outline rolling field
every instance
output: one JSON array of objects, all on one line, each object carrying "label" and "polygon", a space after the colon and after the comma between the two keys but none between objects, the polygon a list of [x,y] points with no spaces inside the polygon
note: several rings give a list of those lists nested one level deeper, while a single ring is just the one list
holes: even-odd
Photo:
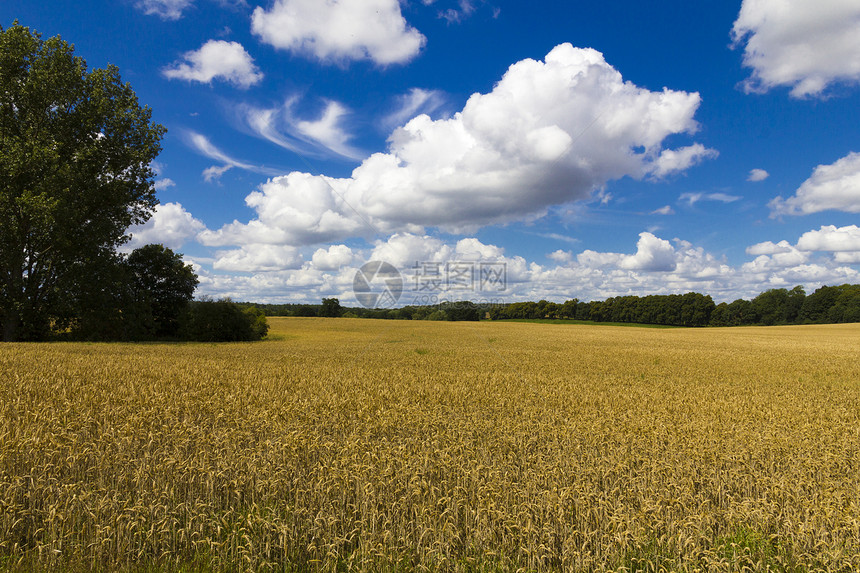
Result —
[{"label": "rolling field", "polygon": [[0,346],[0,570],[247,571],[860,571],[860,325],[717,329],[651,329],[518,323],[456,323],[323,319],[270,319],[272,341],[236,344],[7,344]]}]

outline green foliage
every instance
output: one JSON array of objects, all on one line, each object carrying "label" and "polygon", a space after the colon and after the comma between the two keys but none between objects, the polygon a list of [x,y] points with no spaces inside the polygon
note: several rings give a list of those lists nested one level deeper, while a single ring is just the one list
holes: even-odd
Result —
[{"label": "green foliage", "polygon": [[478,306],[474,303],[469,301],[461,301],[457,302],[443,303],[439,309],[447,315],[447,320],[454,321],[476,321],[480,320],[480,314]]},{"label": "green foliage", "polygon": [[343,314],[344,310],[340,304],[339,300],[336,298],[323,298],[321,307],[318,316],[323,317],[339,317]]},{"label": "green foliage", "polygon": [[190,304],[182,319],[180,334],[184,339],[205,342],[224,342],[261,340],[267,334],[268,326],[264,313],[255,307],[243,307],[226,298],[218,301],[207,300],[195,301]]},{"label": "green foliage", "polygon": [[130,272],[131,285],[135,304],[150,309],[152,334],[157,337],[175,336],[179,329],[179,317],[192,298],[199,281],[191,266],[184,263],[182,256],[159,244],[149,244],[135,250],[129,255],[126,264]]},{"label": "green foliage", "polygon": [[45,338],[53,322],[62,321],[79,298],[86,298],[79,288],[96,265],[111,260],[128,226],[147,221],[156,202],[151,164],[160,151],[160,141],[166,129],[151,122],[151,109],[140,106],[132,87],[122,82],[116,66],[88,71],[84,60],[74,55],[73,47],[58,37],[43,40],[39,34],[15,23],[7,29],[0,28],[0,321],[4,340]]},{"label": "green foliage", "polygon": [[789,324],[794,323],[797,319],[805,298],[805,293],[802,287],[798,286],[790,291],[786,289],[771,289],[760,294],[751,301],[751,308],[756,323],[764,325]]},{"label": "green foliage", "polygon": [[246,316],[250,323],[250,328],[252,335],[251,340],[259,340],[267,336],[269,326],[265,314],[262,310],[252,306],[252,307],[243,308],[242,311]]},{"label": "green foliage", "polygon": [[448,316],[445,311],[441,310],[436,310],[426,316],[425,320],[434,321],[445,321],[449,320]]},{"label": "green foliage", "polygon": [[193,296],[198,280],[190,265],[184,263],[181,255],[161,245],[146,245],[132,252],[127,258],[117,255],[103,258],[75,274],[81,279],[75,286],[68,308],[54,323],[55,330],[65,331],[70,338],[82,340],[146,340],[178,337],[180,317]]},{"label": "green foliage", "polygon": [[652,295],[644,297],[630,296],[609,298],[605,300],[586,303],[573,299],[561,304],[546,301],[514,303],[507,305],[497,305],[488,310],[492,320],[519,319],[560,319],[602,322],[653,324],[680,326],[704,326],[708,324],[715,306],[711,297],[695,293],[688,293],[683,295]]}]

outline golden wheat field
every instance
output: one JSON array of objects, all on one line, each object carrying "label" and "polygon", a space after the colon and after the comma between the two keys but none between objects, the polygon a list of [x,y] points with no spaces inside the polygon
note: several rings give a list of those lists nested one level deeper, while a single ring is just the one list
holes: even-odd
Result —
[{"label": "golden wheat field", "polygon": [[5,344],[0,354],[0,571],[127,571],[860,571],[860,325],[717,329],[654,329],[509,323],[453,323],[332,319],[272,319],[272,341],[236,344]]}]

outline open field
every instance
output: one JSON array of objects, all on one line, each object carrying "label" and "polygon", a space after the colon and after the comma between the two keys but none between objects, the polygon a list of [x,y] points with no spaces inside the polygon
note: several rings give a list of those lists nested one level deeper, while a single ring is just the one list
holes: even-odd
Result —
[{"label": "open field", "polygon": [[259,571],[367,570],[534,571],[669,570],[698,571],[860,571],[860,325],[717,329],[650,329],[508,323],[453,323],[327,319],[272,319],[273,341],[236,344],[9,344],[0,346],[0,570]]}]

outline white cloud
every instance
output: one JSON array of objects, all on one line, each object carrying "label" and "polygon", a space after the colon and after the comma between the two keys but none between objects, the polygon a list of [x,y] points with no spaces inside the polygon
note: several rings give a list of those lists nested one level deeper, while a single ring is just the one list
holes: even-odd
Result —
[{"label": "white cloud", "polygon": [[744,44],[744,65],[753,69],[752,76],[743,84],[748,92],[763,92],[778,86],[790,86],[792,97],[819,96],[832,83],[841,81],[856,82],[860,79],[860,4],[854,0],[744,0],[738,17],[732,31],[735,45]]},{"label": "white cloud", "polygon": [[450,258],[454,250],[440,239],[427,236],[423,236],[406,233],[400,233],[390,236],[386,241],[378,240],[368,259],[388,262],[403,271],[421,262],[442,262]]},{"label": "white cloud", "polygon": [[764,169],[755,168],[750,171],[747,181],[754,182],[758,182],[763,181],[768,178],[770,174]]},{"label": "white cloud", "polygon": [[262,41],[275,47],[312,56],[324,62],[369,59],[381,65],[407,62],[418,54],[427,39],[421,33],[409,26],[402,16],[398,0],[280,0],[276,0],[269,11],[257,6],[252,15],[252,30]]},{"label": "white cloud", "polygon": [[503,259],[505,250],[494,245],[487,245],[475,238],[464,238],[457,241],[454,251],[459,261],[493,261]]},{"label": "white cloud", "polygon": [[409,120],[420,114],[425,114],[429,115],[438,109],[446,102],[443,93],[437,90],[430,90],[418,88],[412,88],[408,93],[401,95],[397,98],[397,109],[384,118],[382,124],[389,129],[402,126]]},{"label": "white cloud", "polygon": [[335,186],[342,186],[342,182],[336,179],[295,172],[289,175],[275,178],[260,186],[259,190],[252,193],[246,197],[246,204],[257,211],[257,218],[246,224],[235,221],[216,231],[203,232],[200,239],[203,244],[213,246],[241,245],[249,243],[283,244],[297,246],[325,242],[335,237],[341,238],[368,234],[374,230],[368,227],[352,212]]},{"label": "white cloud", "polygon": [[602,253],[589,250],[584,251],[576,258],[580,265],[593,268],[616,267],[620,269],[656,272],[673,271],[676,266],[676,253],[670,242],[659,238],[647,231],[639,234],[636,253],[632,255],[613,253]]},{"label": "white cloud", "polygon": [[796,268],[807,263],[810,259],[809,253],[800,251],[792,246],[788,252],[779,252],[769,255],[759,255],[753,261],[745,263],[741,266],[741,269],[748,272],[754,272],[771,271],[789,268]]},{"label": "white cloud", "polygon": [[766,255],[771,255],[783,253],[790,253],[793,249],[788,241],[783,240],[776,244],[770,241],[759,243],[746,248],[746,253],[753,256]]},{"label": "white cloud", "polygon": [[201,154],[222,163],[222,165],[211,166],[203,171],[204,179],[208,182],[216,180],[227,171],[235,167],[241,169],[259,173],[272,174],[271,170],[266,168],[234,159],[216,146],[205,136],[196,132],[190,131],[186,131],[185,136],[188,144]]},{"label": "white cloud", "polygon": [[[258,218],[244,226],[256,237],[265,226],[272,240],[334,241],[368,230],[421,232],[426,226],[464,232],[482,225],[541,217],[550,206],[586,199],[612,179],[670,173],[662,143],[668,135],[694,132],[698,126],[692,118],[700,102],[699,95],[668,90],[652,92],[627,82],[596,51],[563,44],[550,51],[544,62],[525,60],[513,65],[490,93],[472,95],[462,111],[451,118],[435,120],[420,114],[390,136],[388,153],[377,153],[366,159],[346,180],[296,173],[272,179],[249,197],[249,204],[258,210]],[[219,240],[229,235],[241,243],[243,225],[234,222]],[[264,213],[280,211],[286,204],[294,217],[268,217]],[[675,161],[674,168],[683,169],[687,161]],[[295,227],[296,220],[304,221],[304,232]],[[696,153],[680,152],[686,158]]]},{"label": "white cloud", "polygon": [[[340,244],[316,250],[312,262],[301,264],[296,251],[272,249],[258,256],[248,250],[223,256],[219,265],[247,269],[255,266],[274,270],[253,271],[248,274],[211,273],[205,266],[197,269],[201,279],[200,293],[264,302],[303,302],[318,303],[321,297],[336,296],[346,305],[357,305],[352,293],[352,283],[357,267],[369,260],[387,261],[400,269],[404,279],[404,291],[399,304],[422,304],[438,299],[513,301],[548,299],[560,302],[574,297],[583,300],[601,300],[611,296],[684,293],[693,291],[712,295],[717,302],[752,297],[767,289],[802,285],[810,292],[822,284],[860,283],[860,272],[833,258],[802,252],[785,242],[750,248],[751,253],[769,251],[772,256],[763,255],[736,268],[685,240],[675,239],[671,243],[646,232],[640,235],[634,255],[585,251],[574,257],[572,253],[557,252],[550,258],[555,264],[544,266],[517,256],[506,255],[504,249],[469,237],[453,242],[425,235],[398,233],[375,243],[370,250],[352,250]],[[475,281],[474,291],[445,290],[447,263],[473,261],[477,270],[480,262],[503,264],[505,283],[503,290]],[[426,276],[433,271],[439,274],[441,291],[420,290],[420,276]],[[854,256],[853,252],[839,251],[845,256]]]},{"label": "white cloud", "polygon": [[267,244],[250,244],[237,249],[217,252],[215,261],[212,266],[216,270],[245,272],[262,271],[276,271],[301,267],[302,258],[299,252],[294,248]]},{"label": "white cloud", "polygon": [[313,254],[312,261],[313,267],[318,270],[327,271],[337,270],[352,263],[355,255],[349,247],[345,245],[333,245],[326,249],[320,248]]},{"label": "white cloud", "polygon": [[320,155],[320,150],[324,150],[352,159],[358,159],[363,156],[361,152],[349,144],[353,136],[344,129],[344,119],[350,112],[341,103],[328,99],[322,113],[317,119],[300,119],[295,116],[293,110],[298,98],[294,97],[289,99],[279,108],[262,109],[251,107],[245,107],[242,113],[250,128],[259,136],[283,148],[299,153],[311,155]]},{"label": "white cloud", "polygon": [[344,106],[335,101],[328,101],[321,117],[313,121],[298,121],[296,126],[300,133],[336,153],[345,157],[357,159],[361,156],[360,152],[348,144],[352,136],[341,128],[342,118],[349,112]]},{"label": "white cloud", "polygon": [[547,259],[548,258],[555,261],[560,264],[564,264],[568,263],[573,260],[573,256],[570,251],[566,251],[559,249],[547,255]]},{"label": "white cloud", "polygon": [[620,268],[629,270],[662,271],[673,271],[676,265],[675,256],[675,251],[670,242],[659,238],[649,232],[642,232],[637,243],[637,254],[623,257],[619,264]]},{"label": "white cloud", "polygon": [[134,226],[128,229],[131,239],[125,246],[127,250],[132,250],[143,245],[153,243],[159,243],[171,249],[178,249],[187,241],[205,229],[205,225],[199,220],[195,218],[178,203],[167,203],[156,206],[152,217],[142,225]]},{"label": "white cloud", "polygon": [[193,0],[139,0],[135,5],[147,15],[155,15],[165,20],[177,20],[181,18],[184,10],[193,4]]},{"label": "white cloud", "polygon": [[675,211],[668,205],[664,206],[651,212],[651,214],[664,215],[671,215],[675,213]]},{"label": "white cloud", "polygon": [[[475,6],[473,0],[458,0],[458,8],[449,8],[437,11],[437,17],[445,20],[450,24],[456,24],[460,23],[471,15],[475,10]],[[433,2],[425,2],[425,6],[430,4]]]},{"label": "white cloud", "polygon": [[663,151],[654,163],[651,173],[656,178],[662,178],[670,174],[686,170],[706,159],[715,158],[720,154],[715,150],[706,148],[699,143],[675,150],[667,149]]},{"label": "white cloud", "polygon": [[234,165],[230,164],[219,166],[211,166],[205,169],[202,173],[204,180],[208,182],[218,181],[222,175],[234,167]]},{"label": "white cloud", "polygon": [[694,193],[684,193],[679,196],[679,201],[686,201],[691,207],[696,203],[703,200],[708,201],[712,201],[726,203],[731,203],[739,200],[743,197],[731,195],[723,193],[708,193],[696,192]]},{"label": "white cloud", "polygon": [[161,178],[163,179],[156,180],[153,185],[156,191],[162,191],[171,187],[175,186],[176,184],[172,179],[168,178]]},{"label": "white cloud", "polygon": [[818,230],[809,231],[803,234],[798,240],[797,247],[802,250],[811,251],[844,252],[853,252],[860,253],[860,227],[853,225],[838,228],[832,225],[823,226]]},{"label": "white cloud", "polygon": [[785,199],[778,197],[770,201],[771,217],[783,215],[803,215],[828,210],[838,210],[851,213],[860,213],[860,153],[852,153],[830,165],[820,165],[816,167],[811,177],[804,182],[792,197]]},{"label": "white cloud", "polygon": [[241,88],[247,88],[258,83],[263,79],[263,75],[254,63],[252,58],[240,43],[217,40],[209,40],[199,50],[186,52],[183,56],[185,62],[176,62],[170,67],[163,69],[162,74],[169,79],[179,79],[204,83],[210,83],[215,79],[222,79]]}]

